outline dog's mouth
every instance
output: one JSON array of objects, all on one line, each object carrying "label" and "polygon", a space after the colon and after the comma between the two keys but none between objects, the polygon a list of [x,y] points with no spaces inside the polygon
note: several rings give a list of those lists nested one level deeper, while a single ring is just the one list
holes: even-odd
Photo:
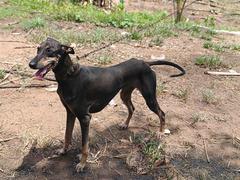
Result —
[{"label": "dog's mouth", "polygon": [[56,63],[51,63],[47,65],[42,68],[39,69],[35,74],[35,78],[39,80],[43,80],[44,76],[55,66],[54,64]]}]

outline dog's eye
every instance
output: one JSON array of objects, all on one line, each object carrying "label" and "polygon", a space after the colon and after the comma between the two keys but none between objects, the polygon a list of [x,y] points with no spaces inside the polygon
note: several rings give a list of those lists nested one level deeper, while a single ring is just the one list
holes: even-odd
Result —
[{"label": "dog's eye", "polygon": [[39,53],[40,49],[40,47],[37,47],[37,53]]},{"label": "dog's eye", "polygon": [[47,53],[51,53],[51,49],[49,48],[46,49]]}]

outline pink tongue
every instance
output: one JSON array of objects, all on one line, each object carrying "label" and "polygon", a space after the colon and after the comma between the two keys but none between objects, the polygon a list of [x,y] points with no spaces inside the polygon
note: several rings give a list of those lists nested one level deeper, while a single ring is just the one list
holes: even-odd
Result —
[{"label": "pink tongue", "polygon": [[35,73],[35,77],[39,80],[42,80],[47,71],[47,67],[45,67],[40,69]]}]

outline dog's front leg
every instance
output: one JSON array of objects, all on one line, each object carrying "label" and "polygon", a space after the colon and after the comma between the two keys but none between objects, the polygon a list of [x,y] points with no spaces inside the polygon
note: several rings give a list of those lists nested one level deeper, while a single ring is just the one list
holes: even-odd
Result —
[{"label": "dog's front leg", "polygon": [[84,166],[85,167],[88,155],[88,142],[89,130],[89,126],[91,117],[92,116],[88,114],[80,117],[79,116],[80,126],[81,124],[82,140],[82,147],[80,163],[77,164],[76,167],[77,172],[83,171]]},{"label": "dog's front leg", "polygon": [[67,153],[66,152],[68,151],[69,146],[71,143],[72,138],[72,134],[73,130],[76,117],[66,106],[67,116],[67,120],[66,125],[65,136],[64,147],[61,149],[57,150],[57,152],[55,152],[59,155],[63,155]]}]

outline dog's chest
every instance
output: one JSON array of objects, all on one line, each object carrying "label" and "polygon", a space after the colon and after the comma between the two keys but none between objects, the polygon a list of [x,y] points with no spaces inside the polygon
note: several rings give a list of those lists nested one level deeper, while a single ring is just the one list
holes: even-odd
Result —
[{"label": "dog's chest", "polygon": [[68,105],[70,105],[76,101],[77,100],[77,96],[76,92],[73,91],[75,90],[68,88],[64,88],[58,87],[57,92],[61,99],[62,100]]}]

